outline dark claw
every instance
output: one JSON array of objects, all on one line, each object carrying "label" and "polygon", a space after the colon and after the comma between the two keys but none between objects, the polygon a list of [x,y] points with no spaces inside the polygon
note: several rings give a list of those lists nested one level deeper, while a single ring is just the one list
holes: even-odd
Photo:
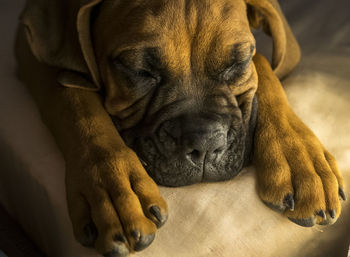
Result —
[{"label": "dark claw", "polygon": [[330,217],[334,219],[336,216],[336,211],[334,209],[329,211]]},{"label": "dark claw", "polygon": [[316,218],[314,217],[309,217],[311,218],[303,219],[296,219],[290,218],[288,219],[295,223],[301,226],[306,227],[310,227],[314,226],[316,222]]},{"label": "dark claw", "polygon": [[159,228],[163,225],[164,225],[168,218],[168,215],[164,215],[164,216],[161,215],[161,211],[159,207],[157,206],[153,206],[151,207],[150,208],[150,213],[156,218],[158,222],[156,222],[157,229],[158,228]]},{"label": "dark claw", "polygon": [[342,199],[342,200],[346,201],[346,196],[344,191],[341,186],[340,188],[339,186],[339,194]]},{"label": "dark claw", "polygon": [[315,214],[317,215],[324,219],[325,220],[326,219],[326,215],[324,211],[322,210],[319,211]]},{"label": "dark claw", "polygon": [[148,247],[153,241],[155,237],[155,234],[143,235],[137,230],[135,230],[131,232],[131,234],[135,241],[134,250],[137,251],[141,251]]},{"label": "dark claw", "polygon": [[286,195],[283,201],[283,204],[292,211],[294,211],[294,205],[295,205],[293,197],[291,194],[287,194],[289,195]]},{"label": "dark claw", "polygon": [[131,233],[132,237],[134,238],[135,242],[138,242],[140,240],[141,236],[141,235],[140,231],[136,230],[133,230]]},{"label": "dark claw", "polygon": [[105,257],[126,257],[129,253],[129,251],[125,244],[120,242],[116,242],[118,243],[115,243],[115,246],[113,250],[103,255]]},{"label": "dark claw", "polygon": [[93,247],[98,234],[97,229],[94,223],[90,222],[92,223],[87,224],[83,229],[85,235],[84,242],[82,242],[82,245],[86,247]]}]

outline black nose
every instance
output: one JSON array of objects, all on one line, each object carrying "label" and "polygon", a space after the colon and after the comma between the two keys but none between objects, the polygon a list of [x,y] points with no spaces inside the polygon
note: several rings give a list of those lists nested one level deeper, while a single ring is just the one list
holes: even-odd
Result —
[{"label": "black nose", "polygon": [[198,166],[201,166],[205,160],[209,161],[218,160],[226,148],[227,142],[227,132],[223,131],[224,130],[208,131],[204,132],[199,130],[199,131],[183,135],[182,144],[183,153],[185,154],[186,158]]},{"label": "black nose", "polygon": [[177,135],[177,150],[182,153],[186,159],[190,161],[197,166],[201,166],[206,161],[218,160],[227,147],[228,122],[221,117],[213,116],[199,116],[192,115],[190,116],[182,117],[176,121],[180,123],[178,127],[180,131]]}]

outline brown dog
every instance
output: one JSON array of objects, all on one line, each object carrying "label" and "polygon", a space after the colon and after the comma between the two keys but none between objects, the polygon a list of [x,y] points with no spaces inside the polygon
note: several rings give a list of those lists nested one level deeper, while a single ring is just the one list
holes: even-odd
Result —
[{"label": "brown dog", "polygon": [[[334,159],[324,148],[313,133],[300,121],[290,108],[278,78],[285,76],[299,61],[299,48],[276,0],[149,0],[145,1],[105,0],[28,0],[19,29],[16,48],[20,76],[29,87],[39,106],[42,116],[54,135],[66,161],[66,181],[68,206],[76,238],[82,245],[95,247],[99,253],[109,256],[125,256],[131,252],[144,249],[153,241],[156,229],[167,221],[167,206],[152,178],[159,184],[177,186],[204,181],[218,181],[234,177],[249,160],[251,152],[258,172],[259,195],[266,204],[280,211],[295,223],[305,226],[334,223],[341,211],[339,196],[345,199],[343,182]],[[255,41],[250,29],[262,27],[274,40],[272,68],[265,58],[255,52]],[[259,102],[258,116],[257,107],[256,94]],[[253,136],[255,147],[251,150]],[[140,158],[148,172],[142,166]]]}]

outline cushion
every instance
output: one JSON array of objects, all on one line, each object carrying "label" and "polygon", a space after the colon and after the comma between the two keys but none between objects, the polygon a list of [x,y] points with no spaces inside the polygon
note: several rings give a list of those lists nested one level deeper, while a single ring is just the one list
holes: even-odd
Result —
[{"label": "cushion", "polygon": [[[155,241],[149,248],[134,256],[151,257],[194,257],[299,256],[346,256],[349,247],[350,213],[350,201],[343,203],[343,213],[337,222],[331,227],[316,226],[312,228],[301,227],[263,205],[257,194],[254,167],[248,167],[236,178],[228,182],[199,184],[180,188],[169,188],[161,187],[161,193],[168,202],[170,215],[167,224],[157,232]],[[24,4],[24,0],[9,0],[1,2],[0,15],[1,40],[0,48],[0,202],[39,247],[50,257],[95,257],[100,256],[92,249],[87,249],[81,246],[75,241],[67,211],[64,180],[64,161],[49,132],[41,120],[38,111],[25,86],[16,79],[13,46],[15,31],[19,13]],[[325,145],[336,157],[346,183],[350,186],[350,124],[349,120],[350,104],[350,30],[348,11],[350,7],[348,0],[340,0],[336,3],[328,0],[310,1],[297,0],[289,1],[283,0],[281,5],[301,46],[303,54],[301,63],[297,67],[283,82],[286,91],[291,104],[298,115],[306,122]],[[257,35],[258,48],[267,54],[270,50],[270,42],[263,35]]]}]

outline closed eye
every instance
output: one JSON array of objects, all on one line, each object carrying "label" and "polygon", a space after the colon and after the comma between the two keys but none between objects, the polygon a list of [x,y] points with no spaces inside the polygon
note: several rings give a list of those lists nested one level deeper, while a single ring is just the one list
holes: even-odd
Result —
[{"label": "closed eye", "polygon": [[135,71],[126,72],[127,77],[131,84],[130,86],[136,90],[139,90],[144,92],[147,91],[160,83],[160,76],[153,74],[150,72],[146,70],[137,70]]},{"label": "closed eye", "polygon": [[143,90],[148,89],[156,85],[160,82],[160,76],[157,74],[145,69],[134,69],[125,64],[118,59],[120,58],[117,58],[113,60],[113,64],[117,71],[121,72],[124,76],[126,76],[130,83],[130,86],[135,89],[139,89]]},{"label": "closed eye", "polygon": [[233,64],[220,73],[220,79],[224,82],[230,84],[234,82],[242,76],[246,71],[249,66],[250,62],[251,62],[252,58],[248,58],[247,60],[239,62],[237,62]]},{"label": "closed eye", "polygon": [[145,70],[137,70],[133,72],[131,73],[133,74],[129,74],[129,79],[135,84],[141,86],[149,85],[153,86],[158,84],[160,81],[160,76],[156,75],[158,74],[153,74],[149,71]]},{"label": "closed eye", "polygon": [[157,80],[157,75],[152,74],[150,71],[144,70],[137,70],[136,72],[135,70],[135,75],[141,78],[155,80]]}]

